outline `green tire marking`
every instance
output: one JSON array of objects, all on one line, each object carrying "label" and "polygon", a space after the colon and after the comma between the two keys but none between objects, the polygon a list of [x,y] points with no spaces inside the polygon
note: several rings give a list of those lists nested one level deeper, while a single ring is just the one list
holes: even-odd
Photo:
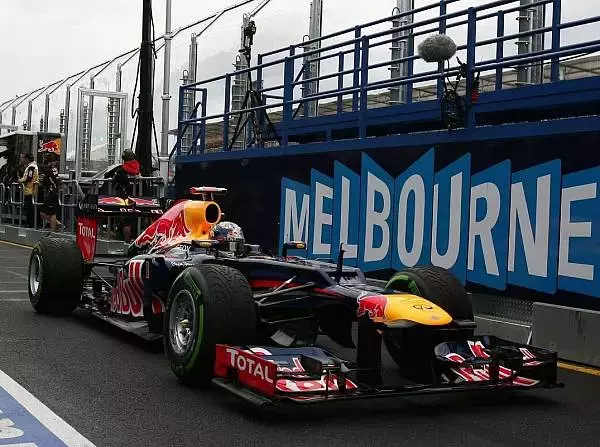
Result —
[{"label": "green tire marking", "polygon": [[396,283],[401,283],[413,294],[418,296],[422,296],[422,295],[415,281],[408,276],[403,274],[397,274],[390,279],[386,285],[386,288],[391,288]]},{"label": "green tire marking", "polygon": [[196,342],[192,356],[189,363],[186,365],[185,370],[188,371],[194,367],[198,357],[202,343],[203,339],[203,330],[204,308],[203,304],[200,304],[197,309],[198,315],[198,334],[196,338]]},{"label": "green tire marking", "polygon": [[[197,317],[198,325],[197,332],[194,349],[192,356],[190,360],[185,367],[185,371],[188,371],[194,367],[198,357],[202,343],[203,339],[204,321],[204,307],[203,303],[199,303],[197,307],[198,319]],[[184,280],[185,284],[189,286],[196,295],[197,298],[201,298],[202,294],[201,290],[195,282],[189,271],[184,275]]]}]

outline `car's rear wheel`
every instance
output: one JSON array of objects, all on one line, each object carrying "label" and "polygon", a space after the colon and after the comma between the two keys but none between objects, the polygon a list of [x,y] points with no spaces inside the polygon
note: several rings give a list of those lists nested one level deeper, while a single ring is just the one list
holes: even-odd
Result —
[{"label": "car's rear wheel", "polygon": [[28,289],[31,305],[37,312],[63,315],[72,313],[80,303],[84,279],[84,262],[80,250],[74,241],[60,238],[45,237],[35,244],[32,250],[30,257],[28,275]]},{"label": "car's rear wheel", "polygon": [[165,349],[171,368],[180,381],[186,385],[199,386],[207,385],[213,378],[216,344],[242,345],[253,343],[256,337],[257,326],[256,319],[256,309],[251,288],[245,277],[237,269],[220,265],[201,265],[185,269],[175,280],[168,295],[164,320],[164,339]]},{"label": "car's rear wheel", "polygon": [[[388,281],[386,288],[423,297],[439,306],[451,315],[454,320],[473,320],[473,311],[471,302],[464,287],[456,277],[449,271],[435,266],[418,266],[399,272]],[[400,369],[403,376],[409,380],[421,383],[432,383],[435,375],[433,369],[433,349],[436,344],[448,340],[452,332],[445,333],[428,326],[415,326],[410,328],[391,331],[384,333],[384,342],[391,357]],[[462,337],[472,335],[473,329],[461,332]]]}]

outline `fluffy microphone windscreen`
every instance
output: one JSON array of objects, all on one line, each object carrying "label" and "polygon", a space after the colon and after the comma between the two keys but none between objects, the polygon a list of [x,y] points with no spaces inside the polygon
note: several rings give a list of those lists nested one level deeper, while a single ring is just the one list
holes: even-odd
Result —
[{"label": "fluffy microphone windscreen", "polygon": [[457,51],[457,47],[453,39],[448,36],[443,34],[439,34],[425,39],[418,47],[418,55],[427,62],[443,62],[453,57]]}]

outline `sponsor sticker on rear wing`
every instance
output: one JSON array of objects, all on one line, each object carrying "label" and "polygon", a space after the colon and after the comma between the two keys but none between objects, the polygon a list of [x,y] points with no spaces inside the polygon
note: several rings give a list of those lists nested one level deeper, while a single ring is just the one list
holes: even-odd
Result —
[{"label": "sponsor sticker on rear wing", "polygon": [[266,396],[271,397],[275,396],[275,389],[277,370],[277,364],[250,352],[226,345],[217,345],[216,349],[215,376],[225,378],[231,376],[230,371],[233,371],[236,379],[240,384],[257,391]]}]

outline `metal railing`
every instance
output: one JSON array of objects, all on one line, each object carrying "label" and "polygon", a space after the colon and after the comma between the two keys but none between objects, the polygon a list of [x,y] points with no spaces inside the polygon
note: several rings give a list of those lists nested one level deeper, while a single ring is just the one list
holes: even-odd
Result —
[{"label": "metal railing", "polygon": [[[75,234],[76,228],[76,209],[80,200],[87,194],[97,194],[101,192],[110,195],[114,192],[110,179],[100,179],[88,182],[80,182],[76,180],[62,180],[58,192],[58,207],[56,215],[62,226],[58,232]],[[0,225],[9,225],[21,227],[27,227],[24,190],[22,183],[13,183],[8,186],[0,183]],[[135,177],[130,179],[132,187],[132,197],[146,197],[159,198],[163,196],[163,179],[159,177]],[[40,190],[37,186],[33,189],[32,199],[33,221],[33,229],[42,230],[48,227],[49,223],[40,221],[39,215],[44,203],[41,199]],[[99,235],[108,240],[117,240],[113,235],[114,225],[119,222],[119,217],[106,217],[99,220]],[[136,217],[136,223],[138,235],[143,229],[143,218]],[[107,188],[103,190],[100,189],[107,183]]]},{"label": "metal railing", "polygon": [[[466,63],[467,74],[465,91],[471,91],[475,73],[493,72],[493,90],[503,90],[507,68],[520,68],[546,64],[550,66],[549,82],[560,81],[559,71],[561,58],[588,54],[600,51],[600,39],[565,45],[561,44],[561,31],[600,22],[600,16],[561,23],[561,0],[539,0],[523,6],[518,0],[500,0],[454,12],[447,12],[447,5],[461,0],[443,0],[410,11],[344,30],[311,41],[307,41],[258,55],[257,65],[180,87],[180,106],[178,139],[172,153],[175,157],[206,152],[208,127],[213,126],[222,143],[218,150],[226,152],[231,149],[230,123],[251,112],[262,113],[272,112],[272,120],[278,119],[279,145],[288,146],[292,125],[298,127],[297,121],[304,119],[315,120],[307,115],[309,102],[330,99],[336,104],[334,114],[356,111],[360,138],[366,137],[368,100],[372,91],[405,85],[407,102],[412,104],[415,85],[427,82],[437,83],[437,94],[433,99],[438,101],[443,93],[443,78],[458,74],[458,66],[452,64],[446,72],[436,63],[433,69],[415,73],[415,63],[419,58],[412,44],[407,57],[374,62],[371,56],[374,49],[398,40],[397,33],[407,31],[410,38],[435,33],[445,33],[451,29],[466,27],[465,43],[457,45],[458,54]],[[552,5],[552,22],[550,26],[509,34],[505,33],[506,15],[526,9],[545,6]],[[253,72],[259,94],[264,100],[261,105],[233,111],[231,107],[232,79]],[[504,43],[547,33],[551,35],[549,48],[522,54],[504,56]],[[296,74],[296,61],[309,58],[311,62],[337,59],[337,64],[331,72],[303,80],[304,64]],[[183,99],[188,91],[202,91],[203,98],[201,116],[183,119]],[[439,16],[382,31],[372,31],[375,26],[411,15],[434,10],[439,12]],[[407,76],[393,79],[372,80],[372,71],[401,63],[408,64]],[[338,79],[337,87],[297,98],[299,91],[308,83]],[[183,130],[189,126],[197,127],[200,143],[184,154],[181,149]],[[482,21],[496,20],[497,29],[496,37],[477,40],[477,34]],[[224,97],[223,113],[206,114],[206,102],[211,96]],[[276,85],[264,86],[263,73],[267,70],[280,69],[283,81]],[[481,47],[496,46],[495,56],[484,58],[481,53]],[[296,53],[298,49],[319,41],[319,48]],[[354,37],[339,43],[333,40],[349,34]],[[466,127],[476,126],[469,111]],[[345,106],[344,97],[353,98],[348,111]],[[225,89],[215,89],[211,84],[224,83]],[[467,110],[471,111],[471,97],[466,95]],[[345,77],[352,77],[351,85],[345,85]]]}]

